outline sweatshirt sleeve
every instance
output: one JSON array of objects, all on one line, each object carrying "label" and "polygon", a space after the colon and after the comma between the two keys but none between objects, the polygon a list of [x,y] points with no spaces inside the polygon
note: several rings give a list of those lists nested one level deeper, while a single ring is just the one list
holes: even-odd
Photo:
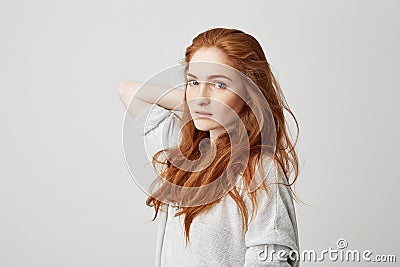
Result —
[{"label": "sweatshirt sleeve", "polygon": [[182,115],[182,111],[173,111],[165,108],[156,104],[151,104],[143,109],[137,116],[134,120],[135,127],[140,129],[144,138],[145,146],[150,155],[152,155],[159,150],[175,146],[179,143],[180,129],[180,119]]},{"label": "sweatshirt sleeve", "polygon": [[[298,253],[298,234],[295,210],[292,198],[288,188],[284,185],[277,184],[278,181],[287,183],[287,180],[283,173],[282,169],[271,168],[269,172],[265,169],[267,184],[269,189],[268,196],[265,190],[258,189],[256,194],[258,206],[257,212],[249,223],[249,227],[245,235],[246,254],[244,267],[269,266],[283,266],[288,267],[299,266],[299,260],[293,261],[292,259],[296,257],[297,253],[290,253],[291,249]],[[250,197],[245,195],[244,200],[250,212],[252,207]]]}]

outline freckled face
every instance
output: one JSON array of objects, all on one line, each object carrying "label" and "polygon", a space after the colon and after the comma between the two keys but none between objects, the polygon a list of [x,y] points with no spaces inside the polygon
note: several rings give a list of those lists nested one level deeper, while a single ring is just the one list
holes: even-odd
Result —
[{"label": "freckled face", "polygon": [[238,117],[234,114],[239,114],[245,105],[245,102],[238,95],[244,96],[244,91],[240,74],[237,70],[228,66],[225,56],[222,51],[213,47],[211,48],[202,48],[195,52],[190,62],[186,77],[187,82],[186,87],[186,98],[188,106],[196,128],[203,131],[225,132],[224,127],[229,128]]}]

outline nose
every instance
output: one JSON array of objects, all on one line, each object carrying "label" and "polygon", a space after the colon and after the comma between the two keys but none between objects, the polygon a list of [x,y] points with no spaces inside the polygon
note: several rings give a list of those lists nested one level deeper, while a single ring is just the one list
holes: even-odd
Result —
[{"label": "nose", "polygon": [[204,105],[209,104],[210,100],[210,97],[209,86],[208,82],[200,82],[200,83],[197,96],[196,103],[199,105]]}]

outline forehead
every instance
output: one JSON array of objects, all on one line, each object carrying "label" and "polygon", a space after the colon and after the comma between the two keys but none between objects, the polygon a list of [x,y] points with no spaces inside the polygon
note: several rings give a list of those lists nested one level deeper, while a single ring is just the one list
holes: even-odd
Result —
[{"label": "forehead", "polygon": [[216,48],[202,48],[194,53],[189,63],[188,72],[200,78],[204,79],[211,75],[222,74],[227,76],[233,79],[239,78],[239,71],[228,65],[228,61],[222,51]]}]

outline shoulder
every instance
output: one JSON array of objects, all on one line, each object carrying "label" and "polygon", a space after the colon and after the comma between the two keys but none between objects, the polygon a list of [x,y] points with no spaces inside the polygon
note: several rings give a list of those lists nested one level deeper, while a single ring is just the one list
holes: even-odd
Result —
[{"label": "shoulder", "polygon": [[[295,209],[289,187],[284,184],[288,183],[280,164],[265,164],[266,169],[263,169],[266,174],[264,178],[267,185],[267,191],[261,186],[254,191],[256,197],[257,205],[254,211],[254,217],[250,222],[248,231],[246,234],[246,240],[247,246],[266,244],[277,244],[284,245],[293,249],[298,249],[297,223]],[[244,198],[246,205],[250,210],[254,209],[250,196],[247,193]]]},{"label": "shoulder", "polygon": [[246,187],[242,176],[240,175],[237,185],[242,197],[249,197],[249,194],[257,191],[257,194],[262,194],[262,192],[266,192],[264,187],[261,185],[266,184],[267,188],[272,189],[276,188],[276,184],[283,183],[287,184],[287,180],[283,170],[281,166],[275,161],[271,157],[263,156],[255,166],[255,170],[253,176]]}]

